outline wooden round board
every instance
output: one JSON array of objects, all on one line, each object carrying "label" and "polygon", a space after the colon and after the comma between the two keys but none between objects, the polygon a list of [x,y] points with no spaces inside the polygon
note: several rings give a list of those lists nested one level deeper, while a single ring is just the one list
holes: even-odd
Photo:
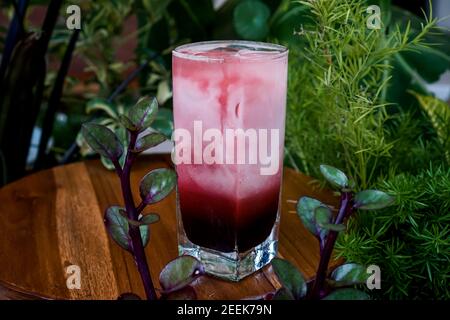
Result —
[{"label": "wooden round board", "polygon": [[[33,174],[0,189],[0,299],[116,299],[121,293],[132,292],[144,297],[143,287],[132,256],[112,241],[105,230],[103,220],[104,210],[110,205],[122,203],[119,181],[115,174],[104,169],[97,159],[53,168]],[[318,242],[303,226],[295,212],[295,205],[298,198],[305,195],[315,197],[334,206],[337,200],[331,192],[321,190],[315,181],[290,169],[284,168],[281,222],[279,240],[279,255],[295,264],[307,278],[313,276],[319,259]],[[149,209],[160,214],[161,222],[151,226],[151,239],[146,251],[154,283],[158,283],[159,272],[168,262],[177,256],[175,195],[173,191],[170,196]],[[264,294],[280,286],[269,266],[237,283],[229,282],[206,276],[199,278],[194,284],[199,299],[240,299]],[[170,158],[165,156],[141,157],[134,166],[132,176],[133,191],[137,202],[139,181],[150,169],[170,166]],[[80,266],[81,289],[67,289],[66,280],[69,275],[66,268],[71,265]]]}]

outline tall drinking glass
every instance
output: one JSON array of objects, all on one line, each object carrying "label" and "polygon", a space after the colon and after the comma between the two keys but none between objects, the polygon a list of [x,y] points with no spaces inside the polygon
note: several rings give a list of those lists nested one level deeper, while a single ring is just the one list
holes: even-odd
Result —
[{"label": "tall drinking glass", "polygon": [[178,176],[177,193],[178,240],[180,254],[188,254],[196,257],[204,263],[208,273],[222,278],[237,281],[266,265],[276,254],[277,248],[283,156],[288,52],[286,48],[279,45],[245,41],[211,41],[183,45],[173,50],[173,97],[175,130],[173,136],[175,147],[172,154]]}]

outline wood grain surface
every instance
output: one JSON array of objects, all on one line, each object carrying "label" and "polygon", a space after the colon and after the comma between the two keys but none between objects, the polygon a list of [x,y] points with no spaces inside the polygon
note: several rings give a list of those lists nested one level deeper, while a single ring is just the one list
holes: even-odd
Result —
[{"label": "wood grain surface", "polygon": [[[106,233],[103,222],[104,209],[113,204],[122,205],[120,185],[115,173],[106,171],[97,159],[54,168],[31,175],[0,189],[0,299],[116,299],[121,293],[132,292],[144,297],[143,287],[131,255],[113,242]],[[314,274],[319,258],[318,245],[315,238],[305,229],[295,213],[295,204],[299,197],[306,195],[314,197],[334,206],[338,202],[331,192],[321,190],[316,181],[285,167],[283,181],[281,222],[279,240],[279,255],[295,264],[309,278]],[[175,192],[171,196],[147,209],[160,214],[161,222],[151,226],[151,239],[146,251],[153,279],[157,285],[159,273],[162,267],[177,256]],[[200,278],[194,283],[199,299],[239,299],[261,295],[280,286],[269,266],[237,283],[229,282],[206,276]],[[168,156],[141,157],[134,166],[132,176],[133,191],[137,201],[139,181],[150,169],[170,166]],[[68,289],[66,283],[67,276],[66,267],[77,264],[81,270],[81,289]]]}]

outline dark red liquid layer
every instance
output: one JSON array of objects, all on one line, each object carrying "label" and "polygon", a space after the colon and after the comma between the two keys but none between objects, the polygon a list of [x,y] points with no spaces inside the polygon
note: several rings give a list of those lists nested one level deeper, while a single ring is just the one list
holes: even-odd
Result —
[{"label": "dark red liquid layer", "polygon": [[184,187],[179,185],[179,195],[180,207],[184,229],[189,240],[195,244],[204,247],[224,252],[230,252],[236,249],[240,252],[244,252],[263,242],[270,234],[275,222],[278,210],[279,194],[279,187],[266,190],[254,196],[239,200],[229,198],[219,194],[205,194],[204,191],[200,194],[188,186]]}]

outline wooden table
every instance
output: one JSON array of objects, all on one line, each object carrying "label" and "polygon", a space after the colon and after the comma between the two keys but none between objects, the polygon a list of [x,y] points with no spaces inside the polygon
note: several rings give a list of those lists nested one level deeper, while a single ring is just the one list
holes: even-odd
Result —
[{"label": "wooden table", "polygon": [[[131,255],[116,245],[106,233],[103,222],[104,209],[113,204],[122,204],[119,182],[115,174],[104,169],[99,161],[86,161],[58,167],[33,174],[0,189],[0,299],[115,299],[123,292],[134,292],[144,298],[143,286]],[[312,179],[285,168],[283,183],[281,225],[279,240],[279,255],[297,265],[307,278],[314,274],[318,261],[318,245],[315,238],[305,229],[295,213],[295,202],[303,195],[312,196],[330,204],[336,204],[336,199],[330,191],[322,191]],[[177,256],[175,195],[173,191],[169,197],[153,206],[152,211],[160,213],[161,221],[151,227],[151,238],[146,250],[154,282],[158,284],[158,274],[165,264]],[[236,284],[205,276],[198,279],[194,285],[200,299],[238,299],[259,295],[273,290],[280,285],[269,266]],[[137,201],[139,180],[150,169],[169,166],[168,157],[157,156],[151,158],[143,157],[135,164],[132,175],[132,184]],[[66,268],[70,265],[79,265],[81,270],[81,290],[69,290],[66,285]]]}]

